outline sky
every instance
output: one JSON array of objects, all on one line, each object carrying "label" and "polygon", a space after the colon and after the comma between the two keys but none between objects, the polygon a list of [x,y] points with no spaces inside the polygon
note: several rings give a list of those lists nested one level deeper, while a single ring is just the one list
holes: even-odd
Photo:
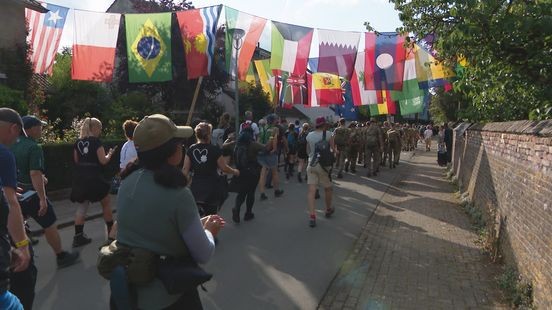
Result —
[{"label": "sky", "polygon": [[[219,4],[223,4],[244,12],[277,21],[315,28],[346,31],[365,32],[364,24],[367,20],[378,32],[391,32],[401,26],[397,11],[395,11],[393,5],[386,0],[254,0],[192,0],[192,4],[197,8]],[[71,8],[94,11],[103,12],[110,6],[113,0],[47,0],[47,2]],[[73,35],[73,16],[71,10],[62,36],[60,47],[72,45]],[[261,38],[261,47],[270,50],[270,27],[268,22]],[[317,49],[318,43],[315,31],[311,49],[311,57],[316,57],[318,53]],[[359,48],[363,48],[362,41]],[[222,17],[220,23],[224,22]]]}]

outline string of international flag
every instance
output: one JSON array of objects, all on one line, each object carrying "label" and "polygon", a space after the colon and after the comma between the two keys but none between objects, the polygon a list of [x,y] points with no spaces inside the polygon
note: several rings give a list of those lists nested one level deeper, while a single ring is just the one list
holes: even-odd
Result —
[{"label": "string of international flag", "polygon": [[[268,20],[226,6],[225,62],[227,72],[241,80],[260,84],[273,101],[284,107],[302,104],[312,107],[344,104],[348,97],[354,107],[368,106],[371,115],[386,114],[397,114],[397,102],[403,115],[423,112],[429,88],[439,86],[449,86],[448,80],[454,77],[454,72],[438,62],[427,44],[419,43],[405,44],[406,37],[397,33],[352,32],[318,29],[271,21],[271,50],[269,59],[252,61],[253,55]],[[217,28],[223,5],[174,12],[137,14],[133,13],[121,14],[74,10],[74,35],[72,49],[72,79],[105,82],[112,81],[115,68],[115,55],[120,25],[125,27],[129,81],[135,83],[164,82],[172,79],[172,57],[185,57],[188,80],[210,75],[214,62]],[[70,8],[45,3],[48,13],[41,13],[27,9],[26,16],[29,26],[28,43],[32,48],[31,59],[35,73],[51,74],[55,56]],[[172,14],[176,15],[185,55],[172,55]],[[309,58],[314,30],[319,35],[319,58]],[[359,51],[359,40],[364,40],[364,50]],[[239,35],[240,47],[233,43],[238,39]]]}]

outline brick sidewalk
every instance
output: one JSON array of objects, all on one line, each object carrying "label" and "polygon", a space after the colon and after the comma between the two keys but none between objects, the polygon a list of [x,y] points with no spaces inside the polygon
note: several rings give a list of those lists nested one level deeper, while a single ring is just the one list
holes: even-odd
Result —
[{"label": "brick sidewalk", "polygon": [[474,242],[477,237],[473,231],[467,217],[460,208],[453,194],[454,188],[443,177],[444,170],[436,165],[436,153],[417,151],[415,157],[401,164],[407,166],[394,180],[366,225],[352,252],[331,284],[320,304],[318,309],[433,309],[506,308],[501,302],[500,294],[494,280],[499,268],[491,263]]}]

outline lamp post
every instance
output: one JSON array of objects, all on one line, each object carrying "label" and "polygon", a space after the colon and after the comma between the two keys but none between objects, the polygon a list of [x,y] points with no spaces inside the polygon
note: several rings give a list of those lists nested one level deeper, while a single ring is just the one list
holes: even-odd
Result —
[{"label": "lamp post", "polygon": [[234,70],[235,92],[235,134],[237,139],[239,132],[239,102],[239,88],[238,65],[238,61],[239,51],[243,44],[243,38],[246,32],[242,29],[236,28],[227,29],[232,33],[233,41],[233,46],[235,50],[235,65]]}]

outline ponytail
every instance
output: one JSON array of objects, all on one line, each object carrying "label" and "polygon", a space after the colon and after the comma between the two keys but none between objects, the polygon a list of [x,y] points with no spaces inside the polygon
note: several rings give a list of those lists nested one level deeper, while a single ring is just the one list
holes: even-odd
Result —
[{"label": "ponytail", "polygon": [[90,117],[86,117],[83,121],[81,126],[79,139],[83,139],[89,137],[91,134],[90,126],[91,124],[91,119]]}]

